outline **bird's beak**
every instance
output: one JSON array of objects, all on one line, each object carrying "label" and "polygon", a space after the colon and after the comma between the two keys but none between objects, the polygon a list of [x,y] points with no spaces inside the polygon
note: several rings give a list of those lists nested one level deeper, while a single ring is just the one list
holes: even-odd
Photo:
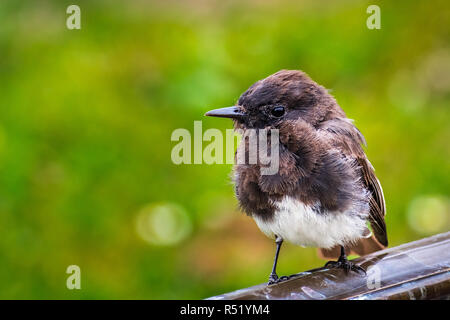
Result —
[{"label": "bird's beak", "polygon": [[205,116],[217,117],[228,118],[237,119],[241,119],[245,117],[246,115],[239,106],[233,106],[232,107],[228,107],[217,109],[211,110],[206,113],[205,112]]}]

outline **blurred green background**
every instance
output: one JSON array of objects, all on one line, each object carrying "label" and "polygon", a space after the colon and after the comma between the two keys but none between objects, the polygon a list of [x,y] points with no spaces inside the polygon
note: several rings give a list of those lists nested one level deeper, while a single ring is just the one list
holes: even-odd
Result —
[{"label": "blurred green background", "polygon": [[[367,152],[382,183],[386,197],[388,234],[392,246],[449,230],[450,153],[449,106],[450,71],[449,30],[450,3],[446,1],[239,1],[199,0],[177,1],[25,1],[1,0],[0,9],[0,298],[39,299],[107,299],[198,299],[245,287],[266,281],[272,264],[274,243],[261,234],[252,220],[238,211],[229,177],[231,165],[176,165],[171,162],[171,133],[177,128],[193,129],[193,120],[203,120],[203,128],[231,129],[231,121],[202,117],[209,108],[232,105],[246,88],[256,81],[282,69],[302,69],[319,83],[330,89],[349,117],[354,119],[368,141]],[[279,274],[290,274],[323,265],[314,248],[306,249],[287,244],[280,253]],[[73,264],[81,267],[81,290],[67,290],[66,285],[66,268]],[[381,6],[381,30],[368,30],[366,9],[371,3]],[[72,3],[81,7],[81,30],[68,30],[66,9]]]}]

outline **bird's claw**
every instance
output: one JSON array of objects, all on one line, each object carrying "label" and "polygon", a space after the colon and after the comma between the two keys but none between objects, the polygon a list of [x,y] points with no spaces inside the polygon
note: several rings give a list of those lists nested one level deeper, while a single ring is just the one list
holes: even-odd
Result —
[{"label": "bird's claw", "polygon": [[271,273],[269,277],[268,285],[274,284],[278,282],[279,282],[280,279],[277,274],[273,273]]},{"label": "bird's claw", "polygon": [[349,271],[353,271],[362,274],[366,275],[366,271],[363,268],[348,260],[343,260],[339,259],[338,261],[329,261],[325,264],[325,268],[337,268],[344,269],[344,270],[347,274]]},{"label": "bird's claw", "polygon": [[269,285],[275,284],[277,283],[288,280],[289,278],[288,276],[284,276],[278,277],[278,275],[273,273],[269,276],[268,286]]}]

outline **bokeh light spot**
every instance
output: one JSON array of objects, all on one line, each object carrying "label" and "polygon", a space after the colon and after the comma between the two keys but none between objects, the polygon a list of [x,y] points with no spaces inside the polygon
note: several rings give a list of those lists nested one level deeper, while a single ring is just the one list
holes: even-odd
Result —
[{"label": "bokeh light spot", "polygon": [[449,218],[450,212],[449,199],[443,196],[421,196],[412,200],[409,206],[408,213],[408,220],[410,227],[420,234],[431,234],[448,230],[450,220]]},{"label": "bokeh light spot", "polygon": [[192,225],[190,217],[184,209],[178,205],[166,203],[167,204],[159,204],[147,205],[138,212],[136,222],[136,231],[141,238],[152,245],[158,245],[162,246],[175,245],[188,237],[192,230]]}]

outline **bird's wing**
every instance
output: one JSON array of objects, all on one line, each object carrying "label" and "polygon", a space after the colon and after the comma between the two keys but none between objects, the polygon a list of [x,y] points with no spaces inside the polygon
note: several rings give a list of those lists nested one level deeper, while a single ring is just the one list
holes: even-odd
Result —
[{"label": "bird's wing", "polygon": [[361,171],[361,177],[364,184],[371,193],[370,206],[369,221],[376,239],[384,246],[388,245],[385,219],[386,210],[384,197],[381,185],[375,174],[375,171],[364,152],[362,145],[366,145],[365,139],[359,130],[355,127],[350,119],[344,118],[338,118],[323,122],[319,129],[326,130],[333,146],[339,149],[345,156],[356,160],[360,167]]},{"label": "bird's wing", "polygon": [[365,185],[367,186],[372,196],[370,200],[370,211],[369,220],[374,234],[376,238],[382,245],[387,246],[388,243],[385,220],[386,211],[383,191],[381,185],[379,181],[375,175],[373,167],[366,156],[365,159],[358,159],[361,166],[361,169]]}]

